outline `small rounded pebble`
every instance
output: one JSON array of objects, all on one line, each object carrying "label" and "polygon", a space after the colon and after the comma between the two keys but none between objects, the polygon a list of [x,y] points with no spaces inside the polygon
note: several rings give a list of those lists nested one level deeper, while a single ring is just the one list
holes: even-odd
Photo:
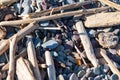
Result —
[{"label": "small rounded pebble", "polygon": [[78,80],[78,78],[74,72],[70,77],[69,80]]},{"label": "small rounded pebble", "polygon": [[78,75],[79,78],[82,78],[85,74],[86,72],[84,70],[80,70],[82,71],[79,71],[77,75]]},{"label": "small rounded pebble", "polygon": [[116,74],[112,74],[110,78],[112,80],[119,80],[119,78]]}]

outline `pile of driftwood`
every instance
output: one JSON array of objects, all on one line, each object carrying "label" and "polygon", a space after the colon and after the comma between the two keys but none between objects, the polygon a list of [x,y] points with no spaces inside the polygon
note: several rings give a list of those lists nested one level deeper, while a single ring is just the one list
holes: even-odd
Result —
[{"label": "pile of driftwood", "polygon": [[[14,80],[17,75],[17,80],[44,80],[47,75],[47,80],[56,80],[56,73],[53,57],[51,56],[50,49],[45,49],[44,58],[45,62],[41,64],[38,61],[36,57],[36,50],[33,43],[32,39],[30,35],[33,31],[37,29],[44,30],[61,30],[61,26],[56,20],[56,19],[73,16],[75,20],[75,28],[79,34],[79,37],[83,46],[85,53],[84,53],[89,61],[92,63],[92,66],[97,67],[101,65],[99,60],[96,56],[92,45],[89,37],[87,33],[85,28],[92,28],[107,27],[111,27],[115,26],[120,25],[120,14],[119,9],[120,11],[120,5],[116,4],[109,0],[90,0],[82,2],[57,7],[50,9],[45,10],[38,12],[30,13],[26,15],[18,16],[13,20],[7,18],[13,18],[13,15],[4,16],[5,19],[0,22],[0,55],[2,55],[8,53],[9,55],[9,62],[5,64],[1,64],[1,73],[2,73],[0,77],[1,79]],[[100,45],[104,48],[114,48],[118,44],[119,38],[115,36],[114,37],[114,33],[108,33],[107,35],[113,36],[115,40],[109,41],[109,38],[105,43],[106,36],[106,34],[101,34],[101,36],[100,33],[97,35],[97,39]],[[107,54],[105,50],[101,48],[100,50],[100,54],[106,62],[112,72],[120,76],[120,72],[117,68],[113,63],[113,62],[107,55]],[[72,10],[68,12],[68,11],[61,13],[59,12],[62,10],[74,9],[91,3],[92,2],[100,2],[106,5],[98,8],[86,9],[81,9],[72,11]],[[12,36],[6,39],[3,39],[7,36],[5,27],[7,26],[20,29],[17,33]],[[0,8],[3,9],[10,6],[20,0],[0,0]],[[49,21],[47,20],[52,20],[56,25],[58,27],[40,27],[38,23],[42,21]],[[18,50],[18,44],[16,44],[24,38],[24,37],[28,37],[27,43],[24,43],[28,46],[25,48],[20,49],[22,50]],[[81,59],[82,60],[84,65],[88,66],[88,65],[82,55],[81,51],[75,46],[74,46]],[[84,15],[85,19],[86,20],[81,20],[81,19]],[[7,72],[7,75],[4,75],[5,72]],[[71,78],[70,78],[70,80],[76,80]],[[111,13],[110,10],[114,10]],[[47,70],[43,71],[43,69]],[[105,36],[104,38],[101,37]],[[25,17],[24,18],[24,19],[21,18]],[[45,72],[46,71],[46,75]]]}]

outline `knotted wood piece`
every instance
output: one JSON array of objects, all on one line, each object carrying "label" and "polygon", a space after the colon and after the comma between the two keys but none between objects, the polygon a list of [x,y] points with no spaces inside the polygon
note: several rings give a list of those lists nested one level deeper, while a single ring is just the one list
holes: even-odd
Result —
[{"label": "knotted wood piece", "polygon": [[77,21],[75,25],[76,25],[77,32],[78,30],[79,36],[80,38],[86,53],[87,58],[90,60],[94,67],[98,67],[99,65],[98,60],[97,60],[95,55],[94,52],[92,45],[89,38],[85,29],[82,21],[78,21],[78,23]]},{"label": "knotted wood piece", "polygon": [[47,71],[49,80],[56,80],[56,77],[54,64],[53,59],[49,51],[45,51],[45,57],[46,63],[48,67],[47,66]]},{"label": "knotted wood piece", "polygon": [[31,63],[33,67],[33,70],[35,77],[36,80],[42,80],[41,77],[40,70],[39,70],[37,61],[36,54],[33,42],[32,43],[32,39],[30,39],[28,40],[27,49],[28,55],[28,59]]},{"label": "knotted wood piece", "polygon": [[14,80],[14,76],[15,68],[15,54],[17,45],[16,41],[17,43],[17,36],[15,36],[10,42],[10,48],[9,53],[10,51],[9,56],[9,60],[10,58],[9,65],[9,69],[8,73],[7,80]]},{"label": "knotted wood piece", "polygon": [[106,27],[110,27],[118,25],[120,25],[120,12],[109,12],[107,13],[100,13],[89,16],[86,17],[86,21],[84,23],[87,28],[93,28]]}]

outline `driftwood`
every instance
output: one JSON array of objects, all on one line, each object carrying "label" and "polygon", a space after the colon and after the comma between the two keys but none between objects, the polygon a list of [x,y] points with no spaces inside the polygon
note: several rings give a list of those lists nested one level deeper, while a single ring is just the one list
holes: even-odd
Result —
[{"label": "driftwood", "polygon": [[[21,57],[25,57],[27,54],[27,49],[25,47],[20,53],[19,55],[15,56],[15,60]],[[1,70],[3,72],[8,70],[9,68],[9,63],[8,63],[4,65]]]},{"label": "driftwood", "polygon": [[109,0],[97,0],[105,4],[118,10],[120,10],[120,5],[113,2]]},{"label": "driftwood", "polygon": [[86,21],[84,23],[87,28],[93,28],[104,27],[108,27],[113,26],[120,25],[120,12],[110,12],[108,13],[100,13],[96,14],[86,17]]},{"label": "driftwood", "polygon": [[9,6],[14,3],[20,0],[0,0],[0,5]]},{"label": "driftwood", "polygon": [[52,57],[49,51],[46,51],[45,53],[45,57],[46,63],[48,67],[47,66],[47,71],[49,80],[56,80],[56,77],[54,64]]},{"label": "driftwood", "polygon": [[36,80],[41,80],[41,76],[40,71],[38,67],[37,59],[36,58],[36,54],[33,42],[32,43],[32,39],[29,39],[27,46],[28,58],[28,59],[31,63],[33,67],[33,70]]},{"label": "driftwood", "polygon": [[10,58],[9,63],[9,69],[8,73],[7,80],[14,80],[14,76],[15,68],[15,55],[17,43],[16,44],[17,38],[17,36],[15,36],[10,42],[10,48],[9,53],[10,51],[9,56],[9,60]]},{"label": "driftwood", "polygon": [[106,51],[103,49],[102,48],[100,53],[108,64],[108,65],[113,73],[118,74],[116,75],[120,76],[120,72],[115,66],[108,56],[106,55]]},{"label": "driftwood", "polygon": [[5,38],[6,34],[6,29],[2,27],[0,27],[0,39],[1,39]]},{"label": "driftwood", "polygon": [[87,57],[91,62],[93,65],[93,66],[98,67],[99,65],[98,60],[97,60],[95,55],[94,52],[92,45],[86,31],[83,25],[82,21],[78,21],[77,23],[76,21],[76,28],[78,32],[82,43],[86,53]]},{"label": "driftwood", "polygon": [[90,0],[92,1],[87,1],[75,3],[73,4],[65,5],[58,7],[57,7],[43,11],[33,13],[29,13],[27,16],[30,18],[34,18],[42,16],[49,15],[52,11],[52,13],[57,12],[63,10],[72,9],[77,8],[81,6],[89,4],[93,2],[94,1],[98,1],[96,0]]},{"label": "driftwood", "polygon": [[30,33],[36,29],[40,27],[38,26],[40,25],[36,24],[36,22],[33,22],[28,25],[28,26],[21,30],[10,38],[6,40],[3,40],[0,45],[0,55],[2,55],[9,47],[9,39],[12,39],[16,34],[18,37],[18,41],[24,37],[25,35]]},{"label": "driftwood", "polygon": [[103,8],[99,8],[89,9],[85,11],[81,10],[73,11],[63,13],[57,14],[46,16],[44,16],[36,18],[28,19],[20,20],[8,21],[4,21],[0,22],[0,25],[3,26],[8,26],[12,25],[10,26],[14,25],[25,24],[30,23],[34,21],[43,21],[56,19],[66,17],[77,15],[82,14],[93,14],[94,13],[103,11],[109,9],[109,7],[101,7]]},{"label": "driftwood", "polygon": [[36,80],[34,77],[34,75],[31,69],[30,64],[29,62],[21,57],[16,61],[16,72],[18,79],[19,80]]}]

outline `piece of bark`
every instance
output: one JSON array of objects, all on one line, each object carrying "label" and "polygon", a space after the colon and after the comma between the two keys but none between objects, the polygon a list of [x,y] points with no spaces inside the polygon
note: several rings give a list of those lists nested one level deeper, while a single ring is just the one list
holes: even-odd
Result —
[{"label": "piece of bark", "polygon": [[28,42],[27,47],[28,59],[31,63],[33,67],[33,70],[35,77],[36,80],[41,80],[41,77],[40,70],[39,70],[37,61],[36,54],[33,42],[32,43],[32,39],[29,39]]},{"label": "piece of bark", "polygon": [[16,41],[17,43],[17,36],[15,36],[11,41],[10,39],[10,44],[9,57],[10,61],[9,59],[9,69],[8,73],[7,80],[14,80],[15,66],[15,54],[17,45]]},{"label": "piece of bark", "polygon": [[[18,59],[20,57],[25,57],[27,54],[27,49],[25,47],[20,53],[19,55],[15,56],[15,59]],[[1,70],[3,72],[8,70],[9,68],[9,63],[8,63],[4,65]]]},{"label": "piece of bark", "polygon": [[26,60],[21,57],[18,59],[17,58],[16,65],[16,72],[18,79],[19,80],[36,80],[30,66],[30,63]]},{"label": "piece of bark", "polygon": [[14,3],[20,0],[0,0],[0,5],[9,6]]},{"label": "piece of bark", "polygon": [[120,12],[109,12],[107,13],[100,13],[89,16],[86,17],[86,21],[84,23],[87,28],[94,28],[105,27],[109,27],[113,26],[120,25]]},{"label": "piece of bark", "polygon": [[3,26],[11,26],[15,25],[24,24],[30,23],[34,21],[43,21],[56,19],[66,17],[77,15],[82,14],[87,14],[85,15],[89,14],[93,14],[94,13],[103,11],[109,9],[109,7],[101,7],[103,8],[99,8],[89,9],[85,11],[81,10],[73,11],[63,13],[57,14],[46,16],[44,16],[35,18],[20,20],[8,21],[4,21],[0,22],[0,25]]},{"label": "piece of bark", "polygon": [[78,23],[77,21],[75,25],[76,25],[77,32],[78,30],[79,36],[80,38],[86,53],[88,59],[90,60],[94,67],[98,67],[99,65],[98,60],[97,60],[95,55],[94,52],[92,45],[89,38],[85,29],[82,21],[78,21]]},{"label": "piece of bark", "polygon": [[113,73],[118,74],[116,75],[120,76],[120,72],[113,63],[107,55],[105,50],[103,49],[102,48],[100,53],[108,64],[108,65]]},{"label": "piece of bark", "polygon": [[27,27],[26,27],[23,29],[19,31],[14,35],[8,39],[6,40],[2,40],[4,41],[0,42],[1,43],[0,46],[0,55],[2,55],[9,47],[9,39],[12,39],[16,34],[18,37],[18,42],[20,40],[26,35],[30,33],[36,29],[40,28],[39,27],[39,25],[35,22],[30,23]]},{"label": "piece of bark", "polygon": [[49,80],[56,80],[56,77],[54,64],[53,59],[49,51],[45,51],[45,57],[46,63],[48,67],[47,66],[47,71]]},{"label": "piece of bark", "polygon": [[120,10],[120,5],[113,2],[109,0],[97,0],[105,4],[118,10]]}]

